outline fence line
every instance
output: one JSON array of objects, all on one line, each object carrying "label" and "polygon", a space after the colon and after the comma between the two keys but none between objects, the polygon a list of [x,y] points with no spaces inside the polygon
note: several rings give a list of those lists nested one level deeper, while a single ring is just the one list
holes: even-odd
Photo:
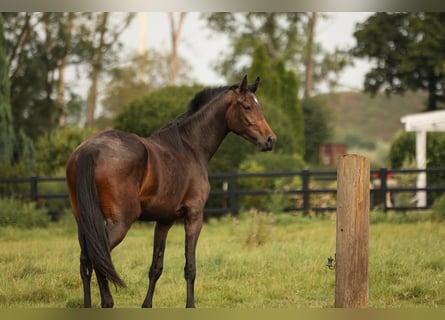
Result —
[{"label": "fence line", "polygon": [[[337,191],[335,183],[337,176],[336,170],[313,170],[306,169],[299,171],[274,172],[256,173],[241,173],[234,171],[223,173],[209,173],[209,179],[212,185],[212,189],[205,212],[209,214],[238,213],[240,209],[239,203],[242,197],[248,196],[262,198],[277,195],[285,195],[298,198],[293,205],[285,206],[284,211],[301,211],[306,214],[312,211],[336,211],[336,195]],[[371,209],[380,206],[384,211],[391,210],[422,210],[430,208],[430,204],[424,207],[417,207],[415,201],[399,205],[394,199],[399,195],[405,193],[413,193],[420,191],[444,193],[445,189],[445,179],[443,185],[422,188],[394,185],[394,181],[401,181],[408,175],[424,172],[432,174],[442,174],[445,178],[445,167],[439,168],[415,169],[391,169],[383,168],[371,171]],[[33,201],[44,201],[54,199],[69,199],[65,188],[64,192],[42,192],[39,186],[42,182],[65,182],[65,177],[55,177],[57,178],[32,176],[25,178],[0,178],[0,198],[11,197],[29,199]],[[279,178],[299,178],[301,183],[298,187],[293,186],[279,189],[270,188],[256,189],[245,189],[240,187],[240,179],[245,181],[258,178],[268,179]],[[17,192],[7,192],[14,189],[5,186],[18,183],[28,184],[27,191]],[[311,198],[317,195],[327,195],[334,203],[327,204],[317,203]],[[313,183],[322,184],[331,184],[331,186],[313,186]]]}]

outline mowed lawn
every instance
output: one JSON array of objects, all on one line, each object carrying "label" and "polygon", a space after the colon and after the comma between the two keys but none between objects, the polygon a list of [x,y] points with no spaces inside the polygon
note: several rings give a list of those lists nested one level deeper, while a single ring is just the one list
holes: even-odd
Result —
[{"label": "mowed lawn", "polygon": [[[204,226],[198,243],[197,256],[197,276],[195,288],[196,306],[203,308],[225,308],[334,307],[335,272],[326,268],[327,258],[335,253],[335,214],[319,217],[303,217],[286,214],[272,215],[249,213],[238,218],[226,217],[219,219],[211,219]],[[432,222],[425,213],[405,215],[396,212],[387,216],[382,213],[371,213],[369,282],[370,286],[369,307],[445,307],[445,223]],[[0,228],[0,307],[81,307],[83,299],[82,286],[79,274],[79,251],[75,222],[68,216],[46,229],[23,230],[12,228]],[[148,282],[147,273],[151,259],[152,249],[153,224],[135,224],[124,240],[112,253],[116,268],[128,286],[124,289],[112,289],[116,307],[139,307],[145,296]],[[183,308],[185,304],[185,282],[183,277],[184,259],[184,231],[180,221],[169,232],[163,274],[158,283],[154,299],[154,307],[169,308]],[[93,276],[92,293],[94,306],[100,306],[99,293]]]}]

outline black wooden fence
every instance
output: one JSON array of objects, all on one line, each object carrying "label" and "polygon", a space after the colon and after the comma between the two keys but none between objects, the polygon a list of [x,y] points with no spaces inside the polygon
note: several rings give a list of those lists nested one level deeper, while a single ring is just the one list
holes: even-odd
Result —
[{"label": "black wooden fence", "polygon": [[[336,170],[313,170],[305,169],[300,171],[256,173],[245,173],[231,172],[210,174],[209,178],[212,185],[212,189],[205,212],[211,215],[217,215],[227,213],[237,214],[242,207],[254,206],[255,199],[263,199],[260,209],[268,209],[268,200],[275,196],[286,196],[286,206],[281,209],[285,211],[300,211],[304,213],[336,210]],[[425,207],[418,207],[414,197],[417,191],[425,191],[429,196],[434,193],[436,197],[445,191],[445,167],[440,168],[414,169],[391,169],[383,168],[371,171],[371,208],[379,207],[385,211],[390,210],[406,211],[411,210],[424,210],[431,207],[431,200]],[[68,205],[68,196],[65,184],[65,178],[54,178],[33,176],[26,178],[0,178],[0,198],[18,198],[27,199],[44,204],[56,199],[62,199]],[[263,181],[285,178],[294,182],[278,189],[273,187],[263,188],[243,188],[240,182],[259,178]],[[433,185],[420,189],[416,187],[416,176],[423,171],[429,175],[440,175],[444,178],[441,185]],[[58,183],[59,188],[41,188],[42,184],[47,185],[51,183]],[[247,205],[243,199],[246,195],[250,197],[250,201]],[[58,212],[50,212],[54,215]],[[269,182],[269,186],[274,184]]]}]

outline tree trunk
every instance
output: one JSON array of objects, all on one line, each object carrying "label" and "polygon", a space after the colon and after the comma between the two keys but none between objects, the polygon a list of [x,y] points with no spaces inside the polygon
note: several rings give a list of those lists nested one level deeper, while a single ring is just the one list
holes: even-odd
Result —
[{"label": "tree trunk", "polygon": [[172,50],[169,59],[169,64],[170,66],[168,84],[171,85],[175,85],[177,80],[179,66],[178,63],[177,47],[184,20],[187,14],[186,12],[181,12],[179,15],[179,19],[176,25],[175,17],[172,11],[168,13],[171,29],[171,34]]},{"label": "tree trunk", "polygon": [[31,18],[34,13],[26,13],[25,16],[23,26],[20,34],[18,38],[10,52],[8,59],[11,66],[11,69],[9,73],[9,80],[12,81],[17,77],[19,73],[22,68],[26,50],[24,48],[29,38],[31,31],[34,26],[31,23]]},{"label": "tree trunk", "polygon": [[45,100],[47,111],[47,119],[46,132],[48,137],[53,129],[54,111],[54,106],[52,98],[54,78],[54,69],[51,68],[51,62],[50,60],[51,52],[54,46],[53,38],[51,33],[52,31],[51,24],[50,26],[51,13],[44,13],[42,20],[44,25],[45,33],[45,55],[44,60],[46,64],[45,69],[46,73],[45,78],[45,92],[46,96]]},{"label": "tree trunk", "polygon": [[97,46],[94,47],[94,51],[92,63],[91,78],[91,83],[88,94],[87,101],[87,111],[86,126],[91,128],[94,124],[94,117],[96,108],[97,100],[97,89],[99,76],[102,68],[103,52],[103,47],[105,43],[105,39],[106,27],[108,19],[109,13],[105,11],[102,15],[102,21],[99,28],[100,32],[99,42]]},{"label": "tree trunk", "polygon": [[68,16],[67,24],[65,29],[66,35],[66,51],[64,55],[60,60],[58,64],[58,69],[57,92],[56,103],[58,110],[58,125],[62,128],[65,124],[64,96],[65,86],[65,71],[68,61],[68,56],[70,51],[71,45],[71,34],[73,25],[74,17],[74,13],[69,11]]},{"label": "tree trunk", "polygon": [[305,81],[304,98],[310,97],[312,93],[313,85],[313,53],[314,33],[316,25],[318,13],[317,12],[309,13],[309,18],[308,22],[307,35],[306,59],[305,66]]}]

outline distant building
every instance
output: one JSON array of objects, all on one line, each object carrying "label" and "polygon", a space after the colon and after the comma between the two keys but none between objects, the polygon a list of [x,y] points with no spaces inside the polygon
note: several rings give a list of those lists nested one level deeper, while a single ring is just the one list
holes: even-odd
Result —
[{"label": "distant building", "polygon": [[320,150],[320,156],[321,164],[327,166],[336,166],[337,164],[337,157],[340,155],[346,154],[347,152],[347,145],[345,144],[333,143],[329,143],[321,145]]}]

